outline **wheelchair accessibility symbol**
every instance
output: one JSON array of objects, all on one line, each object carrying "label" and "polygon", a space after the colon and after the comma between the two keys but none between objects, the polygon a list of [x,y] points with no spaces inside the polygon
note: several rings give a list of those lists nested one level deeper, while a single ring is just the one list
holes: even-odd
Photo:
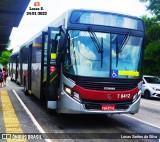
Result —
[{"label": "wheelchair accessibility symbol", "polygon": [[118,78],[118,70],[112,70],[111,75],[113,78]]}]

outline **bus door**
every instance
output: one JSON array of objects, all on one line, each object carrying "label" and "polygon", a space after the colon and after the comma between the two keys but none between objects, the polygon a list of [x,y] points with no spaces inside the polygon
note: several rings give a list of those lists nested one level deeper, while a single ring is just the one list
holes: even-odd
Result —
[{"label": "bus door", "polygon": [[42,32],[42,51],[41,66],[41,83],[40,98],[42,103],[44,103],[45,98],[47,89],[48,84],[47,86],[47,66],[48,60],[47,62],[48,56],[47,58],[48,52],[47,50],[48,46],[48,33],[46,32]]},{"label": "bus door", "polygon": [[49,62],[48,67],[48,99],[49,107],[53,108],[53,109],[57,108],[58,91],[60,79],[59,76],[59,65],[57,63],[57,55],[58,41],[60,37],[60,30],[59,28],[49,27],[48,30],[48,56],[49,54],[48,58]]},{"label": "bus door", "polygon": [[18,79],[18,75],[19,65],[19,55],[16,55],[16,68],[15,79],[16,83]]},{"label": "bus door", "polygon": [[[26,56],[28,52],[29,53],[28,56],[28,90],[32,90],[32,54],[33,50],[32,52],[33,47],[31,46],[34,44],[30,44],[29,47],[28,51],[26,51]],[[29,93],[30,93],[30,92],[29,91]]]},{"label": "bus door", "polygon": [[[59,77],[56,60],[57,56],[57,47],[58,43],[57,39],[59,38],[59,28],[50,27],[49,26],[48,31],[49,32],[43,33],[42,37],[44,41],[42,45],[43,45],[42,48],[43,62],[42,69],[43,67],[42,76],[42,93],[45,94],[45,99],[47,104],[47,108],[52,109],[56,109],[57,107],[57,99],[58,93],[57,95],[59,84]],[[43,96],[42,98],[44,98]]]}]

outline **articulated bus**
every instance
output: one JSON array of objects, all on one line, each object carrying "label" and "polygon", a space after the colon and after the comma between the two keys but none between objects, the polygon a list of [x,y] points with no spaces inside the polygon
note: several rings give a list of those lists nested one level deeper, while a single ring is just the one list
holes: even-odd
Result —
[{"label": "articulated bus", "polygon": [[20,84],[24,86],[25,92],[35,95],[41,102],[45,103],[48,109],[53,109],[56,113],[85,114],[114,114],[127,113],[134,114],[138,112],[140,103],[142,78],[142,63],[144,50],[143,47],[143,43],[145,32],[144,22],[140,18],[123,14],[101,11],[78,9],[74,9],[66,12],[46,27],[27,42],[20,47],[19,56],[19,69],[18,73]]},{"label": "articulated bus", "polygon": [[10,56],[9,68],[8,72],[10,77],[11,77],[11,81],[12,80],[18,81],[18,74],[19,60],[19,51],[18,51],[14,53]]}]

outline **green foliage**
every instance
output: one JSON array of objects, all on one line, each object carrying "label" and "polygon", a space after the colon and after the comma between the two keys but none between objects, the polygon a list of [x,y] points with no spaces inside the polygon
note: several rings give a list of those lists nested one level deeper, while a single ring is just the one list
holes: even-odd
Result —
[{"label": "green foliage", "polygon": [[148,3],[147,7],[146,5],[147,9],[147,10],[151,11],[151,13],[158,17],[159,20],[160,18],[160,0],[138,0],[143,3],[149,2]]},{"label": "green foliage", "polygon": [[[160,24],[158,20],[160,18],[154,17],[150,18],[145,15],[141,17],[144,20],[146,28],[145,45],[146,48],[145,49],[144,59],[143,74],[151,75],[160,76]],[[140,0],[144,2],[148,1],[150,0]],[[156,2],[160,2],[160,0],[159,1]],[[151,4],[150,7],[152,6]]]},{"label": "green foliage", "polygon": [[145,52],[145,58],[146,60],[150,60],[155,61],[155,62],[160,61],[160,40],[156,40],[158,41],[155,41],[151,43],[148,45],[147,46]]},{"label": "green foliage", "polygon": [[3,65],[6,69],[8,62],[9,64],[9,57],[11,53],[11,51],[3,51],[0,57],[0,64]]},{"label": "green foliage", "polygon": [[153,75],[160,76],[160,40],[156,40],[158,41],[154,41],[147,45],[145,50],[144,59],[144,74]]},{"label": "green foliage", "polygon": [[146,32],[145,45],[151,44],[150,43],[160,39],[160,27],[158,21],[159,20],[155,17],[150,18],[145,15],[143,16],[142,17],[143,21],[144,19],[146,30]]}]

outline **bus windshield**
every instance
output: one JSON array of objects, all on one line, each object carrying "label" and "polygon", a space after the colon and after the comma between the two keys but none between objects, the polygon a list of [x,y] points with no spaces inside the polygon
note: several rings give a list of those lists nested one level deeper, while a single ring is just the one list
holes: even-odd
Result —
[{"label": "bus windshield", "polygon": [[94,32],[99,43],[102,44],[103,49],[100,50],[104,50],[100,52],[97,48],[89,32],[90,31],[70,30],[69,31],[69,47],[66,52],[64,66],[66,71],[71,74],[75,75],[93,77],[103,77],[110,78],[108,77],[117,78],[132,78],[139,77],[140,73],[140,60],[141,50],[142,38],[140,37],[136,37],[128,35],[130,34],[125,35],[119,34],[115,34],[100,32]]}]

